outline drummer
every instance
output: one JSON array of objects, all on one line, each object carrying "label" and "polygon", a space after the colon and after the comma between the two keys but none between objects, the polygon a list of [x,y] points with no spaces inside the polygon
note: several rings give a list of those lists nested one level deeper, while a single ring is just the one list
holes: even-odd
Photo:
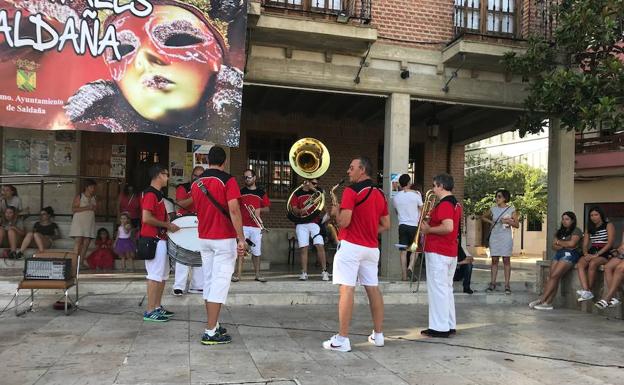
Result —
[{"label": "drummer", "polygon": [[[183,296],[189,279],[189,269],[190,271],[190,280],[188,293],[199,294],[203,293],[203,274],[201,266],[191,268],[176,261],[175,268],[175,277],[172,294],[176,296]],[[204,171],[204,167],[197,166],[192,170],[191,181],[177,186],[176,193],[176,201],[178,208],[175,215],[178,217],[186,215],[197,215],[191,194],[191,184],[200,177]]]}]

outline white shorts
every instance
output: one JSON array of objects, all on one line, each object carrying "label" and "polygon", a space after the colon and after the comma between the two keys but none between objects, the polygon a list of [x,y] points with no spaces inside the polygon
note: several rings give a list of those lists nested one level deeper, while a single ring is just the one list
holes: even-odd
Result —
[{"label": "white shorts", "polygon": [[167,280],[169,273],[170,268],[169,263],[169,259],[167,253],[167,242],[164,240],[159,240],[157,244],[155,255],[153,259],[149,260],[145,260],[145,266],[147,273],[146,279],[158,282],[163,282]]},{"label": "white shorts", "polygon": [[262,238],[261,229],[257,227],[243,226],[244,237],[254,243],[254,246],[251,247],[251,254],[254,256],[261,256],[261,242]]},{"label": "white shorts", "polygon": [[324,245],[324,241],[322,236],[320,234],[320,228],[318,224],[314,223],[307,223],[303,224],[296,224],[296,232],[297,240],[299,248],[305,247],[309,246],[309,241],[311,237],[314,245]]},{"label": "white shorts", "polygon": [[359,245],[343,240],[339,242],[339,247],[334,257],[333,266],[333,284],[338,284],[350,286],[356,286],[357,282],[365,286],[378,286],[378,265],[380,252],[378,248],[367,247]]},{"label": "white shorts", "polygon": [[235,238],[230,239],[221,239],[217,240],[199,239],[200,251],[202,259],[202,267],[204,278],[203,298],[209,302],[225,304],[235,266],[237,257],[237,243]]}]

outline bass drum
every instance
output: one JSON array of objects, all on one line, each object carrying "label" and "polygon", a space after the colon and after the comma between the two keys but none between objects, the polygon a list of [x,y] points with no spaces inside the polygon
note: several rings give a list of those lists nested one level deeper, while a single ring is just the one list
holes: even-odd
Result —
[{"label": "bass drum", "polygon": [[198,220],[196,215],[184,215],[171,221],[181,229],[173,233],[168,233],[168,254],[171,260],[175,261],[188,266],[197,267],[202,266],[202,261],[199,248],[198,225]]}]

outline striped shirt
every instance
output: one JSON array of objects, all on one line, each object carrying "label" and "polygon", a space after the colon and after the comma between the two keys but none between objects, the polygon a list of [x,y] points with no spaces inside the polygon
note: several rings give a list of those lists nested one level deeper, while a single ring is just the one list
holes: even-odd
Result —
[{"label": "striped shirt", "polygon": [[595,229],[594,232],[589,234],[590,238],[591,246],[596,247],[601,247],[605,245],[608,241],[607,222],[603,222],[603,224]]}]

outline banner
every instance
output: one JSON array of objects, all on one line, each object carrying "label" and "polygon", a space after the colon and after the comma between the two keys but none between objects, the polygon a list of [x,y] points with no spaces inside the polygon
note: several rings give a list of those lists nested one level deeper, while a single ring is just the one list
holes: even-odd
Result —
[{"label": "banner", "polygon": [[245,56],[246,0],[0,0],[0,126],[51,130],[83,130],[107,132],[130,132],[153,133],[212,142],[234,147],[238,146]]}]

